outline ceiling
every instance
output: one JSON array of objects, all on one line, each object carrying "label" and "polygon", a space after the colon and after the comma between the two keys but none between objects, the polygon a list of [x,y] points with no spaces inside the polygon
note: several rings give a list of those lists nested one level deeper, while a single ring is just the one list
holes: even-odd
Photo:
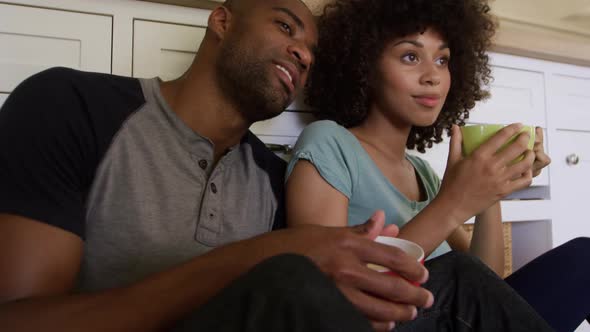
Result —
[{"label": "ceiling", "polygon": [[[489,0],[492,8],[492,12],[498,16],[502,20],[515,21],[529,24],[542,26],[590,36],[590,0]],[[211,9],[223,2],[225,0],[142,0]],[[306,3],[317,13],[322,4],[331,0],[301,0]]]},{"label": "ceiling", "polygon": [[491,0],[490,4],[492,8],[492,12],[502,19],[515,21],[573,32],[590,36],[590,0]]},{"label": "ceiling", "polygon": [[[502,19],[543,26],[555,29],[583,34],[590,35],[590,0],[489,0],[492,12]],[[312,9],[316,9],[329,0],[301,0],[307,3]]]}]

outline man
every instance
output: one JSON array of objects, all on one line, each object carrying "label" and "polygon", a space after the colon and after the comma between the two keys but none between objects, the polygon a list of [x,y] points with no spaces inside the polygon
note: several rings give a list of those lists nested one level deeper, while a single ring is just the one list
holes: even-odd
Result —
[{"label": "man", "polygon": [[[398,322],[414,319],[418,308],[432,307],[433,297],[430,291],[367,269],[366,261],[390,267],[408,280],[426,282],[429,272],[400,251],[372,242],[377,235],[396,236],[397,229],[383,227],[383,214],[378,212],[364,226],[352,229],[309,227],[268,232],[283,225],[283,162],[270,153],[248,130],[251,123],[278,115],[303,87],[312,63],[317,33],[311,13],[300,0],[232,0],[211,12],[206,36],[189,71],[176,81],[141,80],[55,68],[29,78],[14,91],[0,112],[0,326],[6,331],[149,331],[165,329],[215,331],[349,331],[388,330]],[[526,320],[519,327],[543,326],[529,307],[476,264],[459,257],[447,270],[463,269],[467,275],[484,278],[490,285],[473,296],[464,294],[466,287],[447,287],[437,300],[440,305],[457,304],[456,295],[467,301],[483,299],[482,310],[467,312],[460,319],[477,319],[476,326],[488,323],[484,310],[494,306],[512,310],[490,318],[503,328],[504,321]],[[444,322],[456,320],[460,309],[450,308]],[[488,296],[494,292],[506,299],[505,305]],[[453,274],[449,278],[459,284],[463,277]],[[440,324],[421,318],[427,324]]]}]

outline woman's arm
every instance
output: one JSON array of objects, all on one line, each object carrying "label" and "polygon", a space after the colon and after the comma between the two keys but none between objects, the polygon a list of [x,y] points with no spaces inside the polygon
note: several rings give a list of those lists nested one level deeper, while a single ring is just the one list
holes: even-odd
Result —
[{"label": "woman's arm", "polygon": [[[475,221],[473,235],[470,242],[467,232],[460,227],[446,240],[454,250],[466,252],[468,251],[477,256],[487,265],[499,275],[503,277],[504,267],[504,241],[502,224],[501,209],[499,202],[477,215]],[[532,169],[533,177],[538,176],[544,168],[550,164],[551,160],[544,150],[543,143],[543,129],[537,126],[536,131],[534,148],[535,158]]]},{"label": "woman's arm", "polygon": [[500,276],[503,277],[504,265],[504,244],[503,231],[501,219],[501,210],[500,203],[496,203],[475,217],[473,236],[470,242],[468,233],[462,227],[458,227],[447,240],[453,250],[468,252],[478,257],[489,267]]},{"label": "woman's arm", "polygon": [[[489,140],[478,148],[471,156],[464,158],[461,154],[461,133],[457,126],[453,127],[446,171],[437,197],[425,208],[401,229],[399,237],[418,243],[428,255],[455,232],[457,228],[470,218],[476,215],[481,214],[508,194],[529,186],[532,180],[532,172],[531,168],[535,155],[532,151],[527,151],[528,136],[520,135],[515,142],[504,149],[500,150],[503,144],[510,138],[517,134],[521,127],[515,124],[505,127]],[[507,166],[510,161],[524,153],[526,157],[518,163]]]},{"label": "woman's arm", "polygon": [[313,224],[327,226],[346,226],[348,219],[348,198],[325,181],[318,172],[313,164],[305,160],[299,160],[288,179],[286,186],[286,195],[287,223],[289,227],[305,224]]}]

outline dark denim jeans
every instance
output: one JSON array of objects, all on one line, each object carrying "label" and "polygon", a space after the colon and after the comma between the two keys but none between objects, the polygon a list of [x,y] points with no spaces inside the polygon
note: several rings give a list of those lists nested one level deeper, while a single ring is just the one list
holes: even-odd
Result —
[{"label": "dark denim jeans", "polygon": [[435,299],[435,303],[432,308],[419,311],[418,317],[415,321],[399,324],[395,332],[414,332],[434,331],[438,332],[457,331],[482,331],[497,332],[501,331],[524,332],[543,332],[552,330],[533,308],[528,304],[508,285],[478,259],[470,255],[455,252],[451,252],[426,262],[426,266],[430,273],[430,280],[423,286],[433,292]]},{"label": "dark denim jeans", "polygon": [[541,255],[506,278],[506,282],[511,286],[558,332],[573,332],[585,319],[590,321],[590,238],[576,238]]},{"label": "dark denim jeans", "polygon": [[[273,332],[329,332],[334,331],[367,332],[372,331],[370,324],[362,314],[354,308],[333,283],[307,258],[294,255],[280,255],[265,261],[238,279],[174,329],[175,331],[256,332],[266,331]],[[494,331],[513,331],[540,332],[552,331],[533,309],[502,280],[476,259],[464,254],[449,253],[426,263],[431,277],[425,287],[431,290],[435,297],[435,305],[431,309],[419,311],[419,316],[415,321],[398,325],[394,331]]]},{"label": "dark denim jeans", "polygon": [[173,331],[210,332],[322,332],[339,331],[372,332],[372,328],[364,316],[350,303],[333,283],[307,258],[300,256],[287,254],[273,257],[259,264],[246,274],[239,278],[177,327]]}]

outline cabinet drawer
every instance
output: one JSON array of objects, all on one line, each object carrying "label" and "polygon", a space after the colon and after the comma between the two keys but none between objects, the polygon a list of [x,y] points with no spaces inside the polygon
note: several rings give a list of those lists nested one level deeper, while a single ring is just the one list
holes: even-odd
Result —
[{"label": "cabinet drawer", "polygon": [[478,104],[470,114],[469,122],[474,123],[496,123],[507,124],[517,122],[538,126],[546,128],[544,73],[495,65],[492,69],[494,78],[490,87],[491,98]]},{"label": "cabinet drawer", "polygon": [[165,80],[175,79],[183,74],[191,64],[204,37],[207,28],[200,26],[195,26],[139,20],[135,20],[133,25],[134,29],[133,36],[133,76],[145,78],[159,77]]},{"label": "cabinet drawer", "polygon": [[[539,199],[540,200],[504,200],[500,202],[502,214],[502,222],[523,222],[547,220],[551,220],[553,215],[552,210],[552,201]],[[471,217],[466,223],[471,224],[475,222],[475,217]]]},{"label": "cabinet drawer", "polygon": [[552,82],[554,86],[555,96],[552,102],[552,106],[553,118],[556,123],[556,127],[562,129],[585,130],[590,129],[590,72],[588,77],[578,77],[562,75],[554,75]]},{"label": "cabinet drawer", "polygon": [[51,67],[61,66],[90,71],[111,73],[111,65],[112,16],[108,16],[29,7],[17,5],[0,4],[0,61],[0,92],[9,93],[24,79],[38,72]]},{"label": "cabinet drawer", "polygon": [[298,112],[286,111],[276,117],[268,120],[255,123],[250,127],[251,131],[257,135],[272,136],[284,136],[297,138],[305,126],[313,121],[314,117],[311,113],[305,112]]}]

